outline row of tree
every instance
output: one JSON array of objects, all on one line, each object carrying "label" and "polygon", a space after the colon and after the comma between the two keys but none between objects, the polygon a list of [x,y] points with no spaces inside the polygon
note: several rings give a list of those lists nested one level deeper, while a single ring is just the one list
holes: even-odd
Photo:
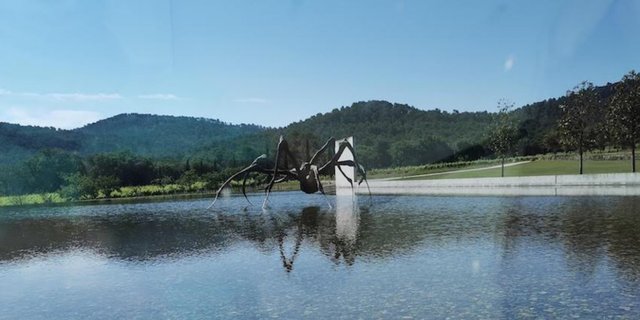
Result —
[{"label": "row of tree", "polygon": [[5,167],[0,170],[0,195],[17,195],[35,193],[59,192],[68,198],[74,199],[87,198],[95,198],[101,194],[107,197],[115,190],[125,186],[164,185],[176,184],[182,186],[181,190],[188,190],[198,181],[203,189],[214,189],[230,175],[238,169],[229,164],[221,165],[215,161],[209,161],[202,159],[190,159],[185,162],[169,160],[154,160],[150,158],[133,154],[129,152],[111,153],[102,153],[84,158],[72,153],[58,149],[47,149],[39,153],[22,164],[10,167]]},{"label": "row of tree", "polygon": [[[561,112],[555,128],[546,134],[545,144],[552,149],[560,147],[572,151],[576,151],[579,156],[579,173],[583,174],[583,156],[585,152],[597,148],[603,148],[607,146],[614,146],[631,149],[632,172],[636,172],[635,150],[640,138],[640,75],[632,70],[627,74],[614,86],[612,94],[605,95],[590,82],[585,81],[568,91],[559,107]],[[499,111],[489,131],[489,145],[496,155],[503,159],[502,173],[504,177],[504,158],[513,153],[519,139],[527,138],[518,127],[513,118],[513,104],[502,99],[498,104]]]},{"label": "row of tree", "polygon": [[[582,156],[585,151],[616,145],[631,149],[633,168],[635,172],[635,151],[640,131],[640,76],[632,70],[620,82],[599,87],[587,82],[581,83],[561,98],[546,100],[514,110],[511,102],[499,101],[499,113],[477,112],[445,112],[437,109],[426,111],[409,106],[381,101],[360,102],[280,128],[267,129],[255,126],[231,126],[214,120],[146,115],[120,115],[80,129],[69,131],[5,124],[0,123],[0,154],[19,155],[27,160],[7,162],[0,169],[0,195],[38,193],[64,190],[73,197],[92,196],[123,186],[182,184],[186,186],[198,181],[213,189],[234,171],[246,165],[263,153],[272,159],[279,134],[285,135],[298,159],[305,159],[322,145],[329,136],[342,137],[355,134],[358,156],[367,168],[380,168],[462,160],[467,161],[494,156],[505,157],[512,154],[527,155],[549,152],[576,150],[580,157],[582,174]],[[21,153],[21,150],[41,150],[35,154]],[[330,156],[328,152],[320,161],[327,161]],[[85,146],[95,146],[94,154]]]}]

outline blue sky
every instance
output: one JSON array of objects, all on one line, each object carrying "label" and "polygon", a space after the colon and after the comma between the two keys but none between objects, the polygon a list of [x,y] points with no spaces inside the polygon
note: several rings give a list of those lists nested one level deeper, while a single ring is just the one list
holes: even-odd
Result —
[{"label": "blue sky", "polygon": [[517,106],[547,98],[559,96],[582,80],[589,80],[597,84],[616,81],[631,69],[640,69],[640,0],[498,1],[410,1],[406,0],[370,1],[308,1],[300,0],[264,1],[122,1],[118,0],[0,1],[0,121],[71,128],[124,112],[201,116],[234,123],[254,123],[269,126],[280,126],[357,101],[379,99],[409,104],[419,108],[468,111],[495,110],[497,101],[502,98],[511,99]]}]

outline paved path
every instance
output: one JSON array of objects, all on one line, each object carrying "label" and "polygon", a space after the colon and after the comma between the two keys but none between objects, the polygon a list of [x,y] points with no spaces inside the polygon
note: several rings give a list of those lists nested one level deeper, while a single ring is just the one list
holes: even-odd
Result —
[{"label": "paved path", "polygon": [[[433,176],[449,174],[454,173],[458,173],[488,170],[502,167],[500,165],[496,165],[494,166],[485,167],[479,168],[467,169],[447,171],[443,172],[424,174],[408,176],[397,177],[378,179],[374,180],[381,181],[385,181],[398,180],[412,178],[416,178]],[[520,161],[522,162],[508,163],[503,166],[508,167],[520,165],[531,162],[532,161]]]}]

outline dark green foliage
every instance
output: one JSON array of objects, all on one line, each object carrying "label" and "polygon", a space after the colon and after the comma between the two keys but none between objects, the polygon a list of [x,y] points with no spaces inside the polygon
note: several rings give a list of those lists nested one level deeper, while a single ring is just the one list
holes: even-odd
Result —
[{"label": "dark green foliage", "polygon": [[88,159],[88,164],[90,176],[95,179],[110,177],[104,181],[117,181],[122,186],[135,186],[149,184],[155,178],[156,168],[150,159],[138,157],[128,152],[122,152],[115,154],[100,154],[92,156]]},{"label": "dark green foliage", "polygon": [[558,124],[558,129],[561,138],[560,142],[570,150],[576,150],[580,157],[579,173],[583,174],[583,153],[588,150],[598,146],[598,138],[604,131],[604,126],[603,115],[606,113],[600,97],[596,91],[592,83],[584,81],[572,90],[567,92],[567,96],[566,103],[561,106],[562,116]]},{"label": "dark green foliage", "polygon": [[117,116],[100,121],[75,130],[85,138],[82,145],[82,151],[86,154],[92,154],[105,152],[128,151],[134,152],[138,155],[154,157],[171,157],[177,155],[183,156],[191,153],[196,149],[207,144],[223,141],[232,138],[265,130],[257,125],[232,125],[213,119],[135,114],[122,114]]},{"label": "dark green foliage", "polygon": [[137,114],[122,114],[73,130],[64,130],[0,123],[0,164],[16,164],[31,157],[41,150],[46,149],[58,149],[77,153],[84,156],[102,153],[129,151],[136,154],[156,158],[168,158],[179,159],[191,154],[197,149],[207,145],[216,143],[220,146],[222,141],[263,131],[262,127],[254,125],[231,125],[218,120],[199,118],[147,115]]},{"label": "dark green foliage", "polygon": [[475,143],[466,141],[459,141],[456,146],[457,151],[452,157],[451,159],[447,159],[447,161],[457,162],[462,161],[471,161],[483,158],[483,157],[490,156],[491,152],[484,144],[479,142]]},{"label": "dark green foliage", "polygon": [[61,196],[67,199],[79,200],[84,199],[89,199],[96,198],[99,192],[98,185],[93,179],[88,176],[79,173],[75,173],[66,177],[66,184],[61,188],[60,192]]},{"label": "dark green foliage", "polygon": [[501,175],[504,176],[504,159],[513,152],[515,141],[516,143],[518,132],[512,119],[511,109],[513,108],[513,103],[502,100],[498,102],[498,109],[499,111],[494,120],[489,131],[489,145],[496,155],[502,159],[502,166]]},{"label": "dark green foliage", "polygon": [[57,149],[69,151],[76,151],[80,149],[81,141],[80,136],[76,133],[72,131],[55,129],[56,128],[46,128],[31,126],[24,126],[0,122],[0,164],[13,164],[27,159],[44,149]]},{"label": "dark green foliage", "polygon": [[[384,101],[366,101],[316,115],[283,128],[265,128],[253,125],[233,125],[210,119],[132,114],[123,114],[73,130],[62,130],[0,123],[0,194],[16,194],[62,190],[70,199],[91,198],[100,195],[107,196],[117,186],[138,186],[152,184],[192,191],[189,185],[205,183],[207,189],[214,189],[231,174],[243,167],[263,153],[272,159],[280,135],[285,135],[293,152],[302,160],[320,148],[329,137],[341,138],[354,135],[356,139],[356,150],[361,163],[368,168],[381,168],[453,161],[470,161],[504,153],[496,148],[490,149],[489,130],[497,114],[486,112],[448,112],[437,109],[425,111],[403,104],[395,104]],[[573,97],[569,96],[534,103],[504,114],[512,118],[515,124],[503,133],[516,131],[517,141],[507,142],[514,154],[527,155],[576,149],[574,144],[567,143],[567,130],[556,127],[563,114],[560,104],[571,105]],[[589,87],[600,102],[615,101],[618,107],[622,98],[611,98],[616,91],[612,83],[601,87]],[[601,133],[590,138],[589,147],[603,147],[609,144],[608,137]],[[621,132],[609,131],[623,145]],[[601,117],[605,114],[602,102],[595,113]],[[319,161],[327,162],[333,151],[329,150]],[[624,113],[617,112],[609,116],[612,122],[616,116]]]},{"label": "dark green foliage", "polygon": [[65,182],[65,178],[73,173],[84,172],[84,168],[80,157],[76,155],[56,149],[46,149],[27,161],[24,165],[28,171],[32,185],[31,189],[36,192],[49,192],[59,189]]},{"label": "dark green foliage", "polygon": [[58,149],[45,149],[20,165],[6,166],[0,169],[0,194],[8,194],[41,193],[55,191],[65,184],[67,176],[77,173],[83,173],[84,169],[81,158],[74,154]]},{"label": "dark green foliage", "polygon": [[608,126],[611,137],[615,143],[623,147],[629,147],[632,151],[632,171],[636,173],[635,158],[635,152],[636,146],[640,141],[640,75],[633,70],[623,77],[621,82],[616,85],[616,89],[612,99],[607,117]]},{"label": "dark green foliage", "polygon": [[521,108],[513,111],[513,115],[518,125],[518,134],[521,139],[517,146],[517,152],[523,155],[532,155],[541,153],[556,152],[560,150],[554,149],[558,145],[547,145],[546,135],[550,132],[556,129],[558,121],[562,114],[560,106],[566,100],[565,96],[558,99],[550,99],[524,106]]},{"label": "dark green foliage", "polygon": [[[487,112],[475,112],[449,113],[438,109],[426,111],[402,104],[394,104],[384,101],[355,102],[351,107],[344,107],[325,114],[318,114],[306,120],[294,123],[282,130],[286,137],[303,133],[315,138],[312,142],[312,148],[317,149],[330,135],[338,138],[355,135],[357,151],[362,162],[370,168],[382,168],[390,165],[399,166],[437,162],[452,158],[454,153],[453,146],[462,141],[468,141],[472,143],[482,143],[481,138],[491,120],[491,114]],[[408,150],[416,151],[408,154]]]},{"label": "dark green foliage", "polygon": [[405,141],[398,142],[392,145],[390,155],[391,153],[392,165],[397,166],[410,166],[433,163],[440,162],[451,157],[454,151],[445,143],[434,138],[429,139],[425,137],[425,139]]}]

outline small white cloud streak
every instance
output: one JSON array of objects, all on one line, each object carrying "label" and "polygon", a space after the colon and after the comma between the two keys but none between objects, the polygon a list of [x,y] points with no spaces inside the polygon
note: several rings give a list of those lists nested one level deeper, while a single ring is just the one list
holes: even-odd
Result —
[{"label": "small white cloud streak", "polygon": [[505,60],[504,65],[504,71],[506,72],[510,71],[513,67],[515,63],[515,57],[512,55],[511,55]]},{"label": "small white cloud streak", "polygon": [[116,100],[124,98],[120,94],[114,93],[46,93],[24,92],[13,92],[9,90],[0,89],[0,95],[8,96],[21,97],[32,98],[47,99],[57,101],[88,102],[86,101],[98,101]]},{"label": "small white cloud streak", "polygon": [[27,108],[15,107],[10,107],[2,113],[1,121],[3,121],[25,125],[29,125],[45,127],[54,127],[64,129],[71,129],[80,127],[89,123],[95,122],[103,118],[101,114],[95,111],[81,110],[53,110],[49,111],[35,110],[28,110]]},{"label": "small white cloud streak", "polygon": [[178,100],[181,98],[173,94],[169,94],[160,93],[156,94],[148,94],[138,95],[137,98],[141,99],[160,100]]},{"label": "small white cloud streak", "polygon": [[258,98],[253,97],[249,98],[241,98],[233,100],[236,102],[243,103],[252,103],[261,104],[268,103],[269,101],[269,100],[262,98]]},{"label": "small white cloud streak", "polygon": [[92,94],[78,93],[50,93],[45,95],[45,97],[48,97],[58,101],[73,101],[78,102],[95,101],[116,100],[124,98],[119,94],[111,93],[107,94],[103,93]]}]

